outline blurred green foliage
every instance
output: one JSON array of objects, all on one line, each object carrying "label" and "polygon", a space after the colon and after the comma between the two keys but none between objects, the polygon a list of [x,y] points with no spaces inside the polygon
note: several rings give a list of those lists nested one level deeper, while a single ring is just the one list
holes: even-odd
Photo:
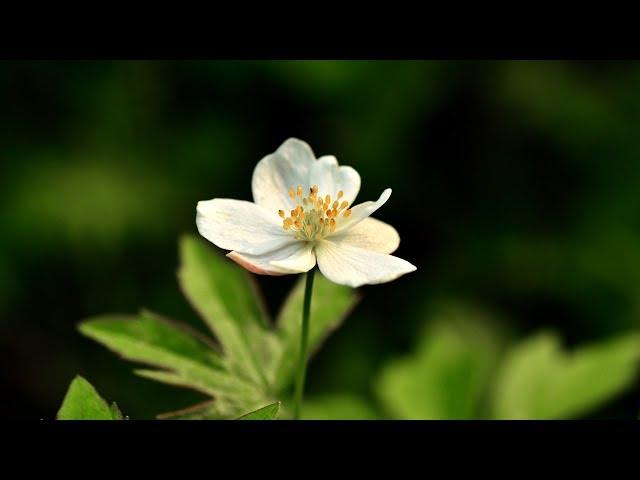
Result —
[{"label": "blurred green foliage", "polygon": [[[10,393],[1,399],[4,415],[22,418],[53,418],[70,380],[78,372],[90,378],[132,418],[152,418],[156,413],[193,404],[203,397],[132,376],[128,367],[76,333],[75,326],[81,318],[109,312],[132,312],[141,304],[197,326],[199,322],[175,286],[176,238],[194,230],[196,201],[218,197],[250,199],[250,176],[255,163],[291,135],[307,140],[318,154],[335,154],[340,162],[357,168],[364,180],[359,200],[375,198],[386,186],[395,189],[391,200],[375,215],[397,227],[403,239],[398,254],[418,266],[418,271],[391,284],[362,288],[363,301],[312,362],[309,373],[309,401],[324,395],[349,396],[350,409],[361,400],[382,416],[410,409],[441,410],[442,399],[427,404],[390,407],[377,393],[385,371],[412,371],[406,355],[431,356],[441,348],[434,338],[422,346],[422,331],[438,331],[440,323],[424,308],[443,296],[458,299],[461,308],[474,303],[504,319],[505,327],[490,332],[526,341],[542,328],[559,333],[570,352],[637,329],[640,310],[640,205],[636,186],[640,180],[640,138],[635,131],[640,110],[640,62],[439,62],[307,61],[53,62],[0,62],[0,143],[3,147],[0,180],[0,381]],[[640,400],[638,382],[631,380],[624,394],[598,408],[580,409],[584,414],[602,418],[636,417]],[[484,374],[455,367],[469,341],[459,337],[442,367],[471,393]],[[293,284],[293,278],[258,279],[272,313]],[[454,403],[457,414],[478,414],[471,402]],[[579,414],[572,406],[549,415]],[[430,371],[432,381],[444,374]],[[476,392],[485,408],[489,401]]]}]

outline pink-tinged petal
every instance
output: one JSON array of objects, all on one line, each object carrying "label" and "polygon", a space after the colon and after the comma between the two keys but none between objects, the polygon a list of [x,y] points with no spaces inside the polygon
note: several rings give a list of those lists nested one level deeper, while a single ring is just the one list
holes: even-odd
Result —
[{"label": "pink-tinged petal", "polygon": [[264,275],[280,275],[306,272],[315,266],[316,260],[312,243],[298,242],[261,255],[243,254],[233,251],[226,255],[248,270],[254,273]]},{"label": "pink-tinged petal", "polygon": [[294,237],[282,229],[281,221],[277,214],[251,202],[231,199],[215,199],[207,201],[200,201],[197,205],[196,225],[201,235],[219,247],[228,250],[235,250],[245,253],[257,255],[272,251],[296,241]]},{"label": "pink-tinged petal", "polygon": [[255,203],[275,212],[280,209],[289,210],[295,208],[295,203],[289,196],[290,187],[302,186],[306,193],[309,186],[309,173],[312,166],[315,162],[315,158],[313,152],[307,143],[291,137],[283,143],[275,152],[262,158],[255,167],[252,179],[252,192]]},{"label": "pink-tinged petal", "polygon": [[340,201],[347,201],[350,205],[354,201],[359,191],[361,183],[360,175],[352,167],[346,166],[339,166],[337,159],[333,156],[323,156],[316,161],[311,168],[309,180],[310,186],[317,185],[319,193],[323,198],[327,194],[332,197],[332,200],[337,200],[336,196],[339,191],[343,191],[343,196]]},{"label": "pink-tinged petal", "polygon": [[391,281],[405,274],[416,270],[415,266],[408,262],[395,256],[383,254],[351,246],[343,243],[337,243],[327,240],[321,240],[316,247],[316,251],[318,266],[323,275],[333,282],[353,287],[358,287],[365,284],[377,284]]},{"label": "pink-tinged petal", "polygon": [[335,243],[344,243],[351,246],[384,254],[389,254],[393,252],[398,248],[400,241],[399,235],[395,228],[388,224],[379,220],[369,217],[361,221],[348,229],[342,230],[330,237],[330,240]]}]

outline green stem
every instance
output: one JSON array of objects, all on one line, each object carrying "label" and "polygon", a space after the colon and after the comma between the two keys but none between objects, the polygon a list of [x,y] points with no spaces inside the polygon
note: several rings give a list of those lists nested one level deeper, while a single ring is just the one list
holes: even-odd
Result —
[{"label": "green stem", "polygon": [[309,319],[312,291],[315,269],[315,267],[307,272],[304,296],[304,300],[302,316],[302,326],[300,340],[300,348],[298,365],[296,378],[294,398],[294,419],[298,420],[300,417],[303,395],[306,372],[307,356],[309,329]]}]

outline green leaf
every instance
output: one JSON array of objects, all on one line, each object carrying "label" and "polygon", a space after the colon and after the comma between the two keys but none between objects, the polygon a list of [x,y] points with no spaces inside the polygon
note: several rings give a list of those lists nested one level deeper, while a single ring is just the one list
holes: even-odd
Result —
[{"label": "green leaf", "polygon": [[[220,343],[191,329],[147,311],[134,315],[107,315],[90,319],[80,324],[79,329],[83,334],[101,343],[126,359],[153,367],[134,370],[136,374],[145,378],[175,386],[194,389],[209,396],[214,400],[178,411],[161,414],[158,418],[235,418],[288,396],[298,355],[302,306],[303,286],[299,283],[287,300],[275,328],[266,322],[258,292],[244,269],[220,255],[202,241],[187,235],[180,244],[182,262],[178,277],[185,294]],[[335,285],[318,275],[315,283],[311,311],[310,350],[316,350],[321,342],[342,320],[355,304],[356,296],[350,288]],[[282,409],[281,414],[288,414],[288,410]]]},{"label": "green leaf", "polygon": [[268,405],[239,417],[238,420],[273,420],[277,419],[280,406],[280,401],[272,404]]},{"label": "green leaf", "polygon": [[225,413],[220,411],[219,406],[219,402],[216,400],[210,400],[182,409],[157,415],[157,419],[168,420],[215,420],[229,418]]},{"label": "green leaf", "polygon": [[175,324],[152,313],[146,311],[137,316],[125,315],[108,315],[87,320],[79,325],[80,332],[102,344],[129,360],[140,362],[164,369],[157,372],[155,379],[172,384],[191,388],[206,394],[213,395],[219,392],[252,394],[256,391],[249,383],[243,382],[225,370],[219,353],[212,348],[212,344],[203,337],[181,325]]},{"label": "green leaf", "polygon": [[480,415],[482,398],[491,372],[496,363],[501,341],[494,328],[489,327],[487,318],[472,308],[452,304],[440,306],[421,335],[415,353],[403,358],[391,360],[382,370],[375,383],[375,390],[382,405],[392,417],[402,419],[471,419]]},{"label": "green leaf", "polygon": [[202,241],[191,236],[181,238],[180,247],[181,266],[178,275],[183,292],[219,341],[230,364],[237,374],[266,387],[268,382],[261,366],[270,361],[270,345],[274,342],[268,342],[264,309],[258,300],[255,288],[246,272],[231,261],[216,253]]},{"label": "green leaf", "polygon": [[[323,340],[338,327],[355,306],[360,298],[353,289],[332,283],[317,272],[314,282],[314,286],[310,312],[309,349],[311,355],[318,350]],[[292,384],[298,357],[300,340],[302,311],[305,279],[301,277],[285,302],[277,319],[278,334],[281,344],[272,366],[276,389],[282,392]]]},{"label": "green leaf", "polygon": [[542,332],[516,345],[507,356],[499,373],[495,391],[494,417],[505,419],[554,419],[575,418],[590,412],[627,388],[636,377],[640,355],[640,335],[636,333],[628,334],[603,342],[582,347],[572,352],[563,351],[559,337],[552,332]]},{"label": "green leaf", "polygon": [[115,404],[110,407],[108,403],[102,398],[91,384],[78,374],[71,383],[60,408],[57,414],[57,420],[122,420],[122,415]]},{"label": "green leaf", "polygon": [[110,408],[113,417],[117,420],[121,420],[125,419],[120,409],[115,401],[111,403]]},{"label": "green leaf", "polygon": [[352,394],[326,394],[305,399],[302,411],[302,420],[366,420],[377,419],[378,415],[372,406],[360,397]]}]

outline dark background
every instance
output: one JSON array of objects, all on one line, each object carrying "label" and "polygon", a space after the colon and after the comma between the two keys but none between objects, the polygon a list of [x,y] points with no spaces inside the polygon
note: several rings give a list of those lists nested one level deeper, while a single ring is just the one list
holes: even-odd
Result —
[{"label": "dark background", "polygon": [[[429,299],[443,297],[471,302],[500,317],[518,338],[545,326],[556,328],[570,346],[637,328],[640,305],[640,63],[636,62],[200,61],[158,62],[131,61],[61,62],[0,62],[0,386],[0,414],[5,418],[53,418],[71,378],[80,372],[133,418],[152,418],[156,413],[186,406],[202,397],[133,376],[132,367],[74,330],[80,319],[106,312],[135,312],[141,305],[199,326],[176,285],[177,241],[180,234],[195,231],[195,202],[216,197],[250,199],[250,177],[256,162],[291,135],[309,142],[317,155],[331,154],[360,171],[363,181],[358,201],[376,199],[385,187],[393,188],[392,198],[375,216],[394,225],[403,239],[397,254],[418,266],[418,271],[389,284],[363,288],[364,300],[309,367],[310,392],[354,392],[371,399],[371,380],[387,359],[410,351],[424,320],[423,307]],[[640,401],[637,387],[593,415],[601,417],[636,417]],[[273,313],[295,278],[259,278]]]}]

